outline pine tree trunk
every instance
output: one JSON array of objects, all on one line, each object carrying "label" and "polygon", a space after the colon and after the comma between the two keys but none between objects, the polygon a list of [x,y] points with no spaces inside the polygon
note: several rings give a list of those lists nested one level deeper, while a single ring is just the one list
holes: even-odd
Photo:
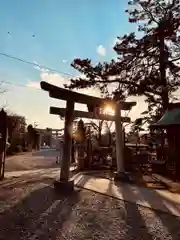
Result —
[{"label": "pine tree trunk", "polygon": [[[166,76],[166,65],[168,58],[167,60],[167,55],[165,51],[165,46],[164,31],[164,27],[163,25],[161,30],[160,28],[160,39],[159,37],[160,43],[160,74],[160,78],[162,89],[162,96],[161,94],[162,102],[162,111],[161,115],[163,116],[163,115],[168,108],[169,103],[169,99],[168,84]],[[167,129],[167,136],[169,142],[169,129]],[[164,138],[162,141],[162,145],[163,143]]]},{"label": "pine tree trunk", "polygon": [[162,114],[164,114],[164,113],[168,107],[169,103],[168,85],[166,75],[166,62],[167,55],[165,51],[165,46],[164,31],[164,27],[162,27],[163,29],[161,30],[160,28],[159,40],[160,40],[159,44],[160,52],[160,59],[159,57],[160,63],[160,78],[162,90],[162,106],[163,110]]}]

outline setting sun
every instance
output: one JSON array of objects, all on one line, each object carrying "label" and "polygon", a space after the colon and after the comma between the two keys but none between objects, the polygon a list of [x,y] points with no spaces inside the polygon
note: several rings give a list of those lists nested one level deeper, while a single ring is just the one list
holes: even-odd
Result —
[{"label": "setting sun", "polygon": [[110,106],[106,106],[103,110],[103,114],[112,115],[116,114],[115,113],[114,109]]}]

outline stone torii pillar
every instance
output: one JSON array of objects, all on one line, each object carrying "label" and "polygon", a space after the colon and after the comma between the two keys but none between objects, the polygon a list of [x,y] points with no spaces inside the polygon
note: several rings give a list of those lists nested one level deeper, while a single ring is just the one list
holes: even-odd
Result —
[{"label": "stone torii pillar", "polygon": [[117,173],[120,174],[123,172],[124,174],[124,169],[123,148],[123,137],[122,133],[123,133],[122,129],[121,116],[121,105],[119,101],[118,101],[116,105],[115,116],[115,121],[116,137],[116,150],[117,166]]},{"label": "stone torii pillar", "polygon": [[116,102],[115,116],[115,120],[116,138],[116,155],[117,167],[117,171],[114,176],[114,180],[117,180],[128,181],[129,179],[128,175],[125,173],[124,166],[124,137],[122,124],[121,117],[121,108],[122,110],[121,102],[119,101]]},{"label": "stone torii pillar", "polygon": [[[69,178],[69,168],[71,157],[72,138],[71,136],[72,132],[72,126],[74,110],[74,102],[72,101],[67,101],[66,106],[65,124],[64,129],[64,138],[63,157],[61,163],[60,180],[60,182],[68,182]],[[60,183],[61,187],[63,186]]]},{"label": "stone torii pillar", "polygon": [[74,182],[73,180],[69,180],[69,169],[71,158],[72,136],[71,138],[72,131],[72,127],[74,110],[74,101],[72,100],[68,100],[66,103],[65,123],[64,128],[64,134],[63,151],[62,158],[60,162],[60,176],[59,180],[55,181],[54,184],[55,189],[59,190],[63,192],[70,192],[73,190],[74,186]]}]

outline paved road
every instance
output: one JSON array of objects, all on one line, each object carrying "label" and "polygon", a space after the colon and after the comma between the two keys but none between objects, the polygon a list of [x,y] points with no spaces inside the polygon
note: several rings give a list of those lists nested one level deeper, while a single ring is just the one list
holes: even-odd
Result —
[{"label": "paved road", "polygon": [[8,172],[16,171],[31,170],[49,168],[57,168],[58,166],[56,163],[56,156],[60,155],[59,154],[56,150],[52,149],[44,149],[36,152],[28,153],[27,153],[10,157],[9,156],[6,160],[6,166],[5,171]]}]

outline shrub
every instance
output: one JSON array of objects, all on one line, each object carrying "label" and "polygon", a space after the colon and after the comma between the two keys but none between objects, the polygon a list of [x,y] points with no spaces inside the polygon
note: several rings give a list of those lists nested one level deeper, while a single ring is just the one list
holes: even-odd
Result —
[{"label": "shrub", "polygon": [[23,152],[28,152],[28,148],[24,147],[26,148],[23,148]]},{"label": "shrub", "polygon": [[7,150],[6,154],[9,155],[14,155],[12,154],[16,153],[22,152],[22,144],[21,137],[17,136],[13,136],[10,140],[10,146]]},{"label": "shrub", "polygon": [[12,145],[7,149],[6,154],[9,155],[13,155],[14,153],[18,153],[22,152],[22,146],[20,145]]},{"label": "shrub", "polygon": [[22,146],[20,145],[16,145],[15,150],[16,153],[18,153],[22,152]]}]

